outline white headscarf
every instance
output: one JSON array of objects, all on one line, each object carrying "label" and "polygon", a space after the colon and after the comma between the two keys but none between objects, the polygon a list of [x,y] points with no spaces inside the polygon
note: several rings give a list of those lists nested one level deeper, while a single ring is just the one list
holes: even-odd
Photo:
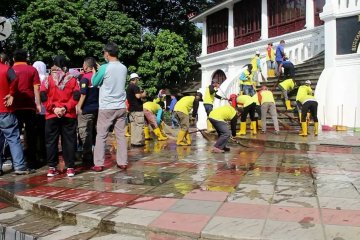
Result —
[{"label": "white headscarf", "polygon": [[46,79],[47,76],[46,67],[45,63],[41,61],[36,61],[35,63],[34,61],[33,67],[36,68],[39,74],[39,77],[41,82]]}]

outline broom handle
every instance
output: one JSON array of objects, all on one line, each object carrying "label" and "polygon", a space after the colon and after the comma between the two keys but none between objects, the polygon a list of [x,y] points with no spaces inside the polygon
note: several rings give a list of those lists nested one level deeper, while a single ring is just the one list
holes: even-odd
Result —
[{"label": "broom handle", "polygon": [[341,124],[343,127],[343,103],[341,106]]},{"label": "broom handle", "polygon": [[337,125],[339,125],[339,106],[337,106]]},{"label": "broom handle", "polygon": [[356,121],[357,115],[356,117],[357,113],[357,107],[355,107],[355,111],[354,124],[354,130],[355,132],[356,125]]}]

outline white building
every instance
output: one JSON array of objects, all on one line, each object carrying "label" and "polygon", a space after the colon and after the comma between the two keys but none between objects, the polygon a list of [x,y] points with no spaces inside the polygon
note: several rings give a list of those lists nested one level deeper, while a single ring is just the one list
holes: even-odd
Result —
[{"label": "white building", "polygon": [[[343,125],[354,126],[355,108],[360,112],[360,61],[358,47],[360,39],[360,25],[359,21],[360,7],[360,0],[228,0],[194,17],[191,21],[202,24],[202,54],[198,57],[198,61],[201,65],[202,75],[201,91],[210,84],[212,79],[218,79],[222,81],[221,92],[227,96],[231,93],[239,93],[239,82],[238,77],[243,66],[248,63],[256,51],[260,51],[264,58],[267,45],[270,41],[276,45],[282,40],[286,41],[285,51],[290,60],[296,64],[302,63],[325,50],[325,68],[319,80],[315,93],[319,103],[318,113],[322,125],[325,111],[327,125],[337,125],[337,109],[343,108],[344,121]],[[200,112],[198,127],[204,129],[206,116],[204,112]],[[227,103],[216,100],[214,107]],[[360,127],[360,113],[357,119],[356,125]],[[266,69],[265,59],[262,59],[263,70]]]}]

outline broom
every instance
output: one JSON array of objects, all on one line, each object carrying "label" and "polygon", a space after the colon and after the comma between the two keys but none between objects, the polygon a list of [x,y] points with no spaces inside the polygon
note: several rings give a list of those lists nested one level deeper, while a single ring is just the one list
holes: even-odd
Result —
[{"label": "broom", "polygon": [[[337,125],[336,128],[337,131],[346,131],[347,129],[347,127],[343,125],[343,103],[341,106],[341,125]],[[339,112],[339,106],[338,108],[338,114]]]}]

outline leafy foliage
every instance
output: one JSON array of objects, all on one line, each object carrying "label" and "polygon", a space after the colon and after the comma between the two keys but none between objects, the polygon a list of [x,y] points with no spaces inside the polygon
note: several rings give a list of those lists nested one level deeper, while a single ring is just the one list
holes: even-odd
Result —
[{"label": "leafy foliage", "polygon": [[121,58],[127,65],[141,47],[141,40],[140,25],[120,11],[110,11],[105,9],[102,16],[98,16],[99,12],[97,3],[103,3],[107,1],[96,0],[87,2],[67,0],[62,1],[52,0],[45,1],[37,0],[31,3],[26,13],[21,16],[20,21],[20,32],[19,39],[23,44],[24,48],[28,49],[33,60],[43,60],[49,62],[54,55],[63,54],[72,61],[73,65],[77,66],[81,65],[83,58],[87,56],[92,56],[101,57],[101,51],[105,43],[111,41],[117,43],[121,48]]},{"label": "leafy foliage", "polygon": [[144,40],[145,52],[140,57],[138,61],[139,68],[138,66],[137,72],[143,77],[143,87],[147,90],[150,95],[154,95],[156,93],[156,89],[170,87],[181,82],[186,77],[190,70],[188,59],[189,52],[187,46],[184,42],[183,38],[175,33],[171,32],[168,29],[160,32],[156,36],[150,33],[146,34]]}]

